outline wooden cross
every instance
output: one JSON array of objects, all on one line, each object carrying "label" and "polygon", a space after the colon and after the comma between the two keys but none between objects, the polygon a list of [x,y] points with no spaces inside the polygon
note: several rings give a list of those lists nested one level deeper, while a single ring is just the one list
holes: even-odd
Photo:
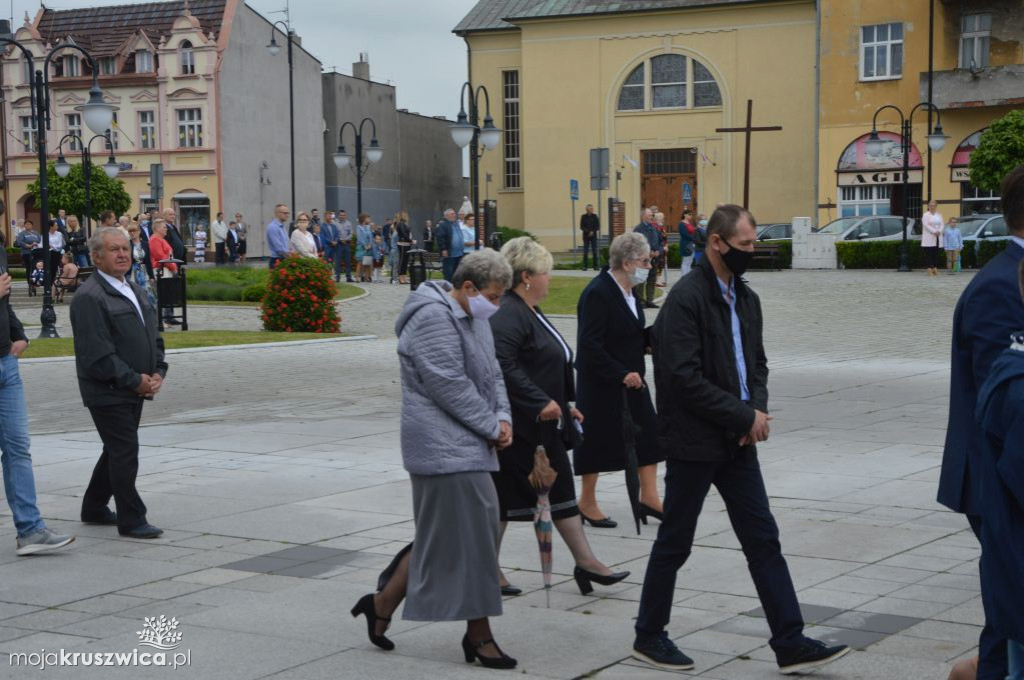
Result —
[{"label": "wooden cross", "polygon": [[747,100],[747,110],[746,123],[745,127],[716,128],[715,132],[741,132],[745,133],[745,157],[744,178],[743,207],[749,209],[749,189],[750,167],[751,143],[751,133],[763,131],[780,131],[784,128],[780,126],[768,126],[756,127],[752,126],[752,100]]}]

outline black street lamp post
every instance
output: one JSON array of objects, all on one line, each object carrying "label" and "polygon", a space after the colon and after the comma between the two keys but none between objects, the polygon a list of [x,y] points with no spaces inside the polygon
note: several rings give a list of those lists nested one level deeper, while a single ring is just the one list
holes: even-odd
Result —
[{"label": "black street lamp post", "polygon": [[[34,122],[36,146],[39,168],[39,203],[41,227],[49,224],[49,208],[46,133],[50,128],[50,88],[49,73],[51,61],[55,54],[68,50],[77,50],[88,60],[92,75],[92,84],[88,103],[75,109],[81,111],[86,126],[96,134],[102,134],[111,128],[115,107],[105,102],[97,80],[99,71],[93,57],[83,48],[72,43],[61,43],[53,47],[42,60],[42,68],[35,71],[35,57],[26,46],[10,37],[9,26],[6,21],[0,23],[0,45],[13,45],[21,51],[27,61],[31,75],[31,116]],[[56,314],[53,307],[52,286],[46,285],[43,292],[40,338],[59,338],[56,326]],[[48,252],[47,234],[48,228],[42,229],[44,251],[48,254],[44,259],[44,280],[49,282],[52,274]]]},{"label": "black street lamp post", "polygon": [[64,178],[70,173],[71,167],[67,162],[63,154],[62,144],[66,140],[77,140],[81,150],[86,207],[85,212],[86,225],[85,232],[87,237],[91,235],[91,179],[92,163],[90,145],[97,139],[104,139],[109,152],[108,161],[102,166],[105,173],[109,178],[114,179],[119,173],[120,168],[114,156],[111,135],[111,131],[107,130],[104,134],[97,134],[85,142],[82,137],[74,133],[68,133],[61,138],[58,144],[58,159],[55,165],[55,171],[59,177]]},{"label": "black street lamp post", "polygon": [[878,156],[882,150],[883,143],[878,134],[877,127],[877,117],[884,109],[892,109],[900,116],[900,139],[902,155],[902,241],[900,251],[899,272],[910,272],[908,249],[907,225],[910,209],[910,200],[908,184],[910,150],[912,149],[912,121],[914,113],[923,107],[936,113],[936,124],[934,130],[926,136],[930,150],[937,152],[943,148],[948,137],[943,132],[938,108],[929,102],[920,102],[906,115],[895,105],[885,105],[877,109],[873,117],[872,130],[865,145],[866,152],[871,156]]},{"label": "black street lamp post", "polygon": [[289,113],[290,135],[291,201],[290,209],[293,217],[299,209],[295,204],[296,196],[295,189],[296,185],[295,162],[295,131],[294,108],[293,59],[293,44],[295,35],[288,22],[280,20],[273,23],[270,43],[266,46],[271,56],[275,56],[281,51],[276,39],[275,30],[278,25],[282,26],[287,39],[288,82],[289,88]]},{"label": "black street lamp post", "polygon": [[[471,178],[471,192],[474,214],[479,210],[479,161],[485,151],[494,149],[501,140],[501,130],[495,126],[490,110],[489,92],[482,84],[474,90],[469,81],[463,84],[460,94],[460,111],[456,122],[449,127],[453,140],[461,149],[469,145],[469,154]],[[479,95],[484,94],[486,108],[482,129],[479,125]],[[486,223],[484,241],[488,243],[490,235],[494,229],[494,225]],[[468,89],[469,119],[467,117],[465,102]],[[480,248],[480,238],[475,238],[477,250]],[[483,150],[479,149],[482,144]]]},{"label": "black street lamp post", "polygon": [[[371,164],[379,162],[383,154],[383,148],[378,144],[375,122],[367,116],[359,123],[358,127],[352,122],[344,122],[339,131],[339,145],[337,151],[332,157],[338,170],[350,166],[356,176],[357,186],[357,216],[362,213],[362,179]],[[355,137],[355,154],[354,159],[347,152],[343,142],[344,131],[347,127],[351,127]],[[365,162],[364,164],[363,127],[368,121],[371,126],[371,140],[365,151]]]}]

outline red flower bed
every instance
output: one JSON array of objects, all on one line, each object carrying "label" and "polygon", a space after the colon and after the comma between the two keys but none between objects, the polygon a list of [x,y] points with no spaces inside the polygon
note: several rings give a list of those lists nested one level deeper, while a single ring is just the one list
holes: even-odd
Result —
[{"label": "red flower bed", "polygon": [[265,295],[262,302],[262,318],[265,329],[269,331],[339,333],[341,319],[334,302],[337,291],[330,267],[319,259],[295,256],[291,256],[280,261],[270,275]]}]

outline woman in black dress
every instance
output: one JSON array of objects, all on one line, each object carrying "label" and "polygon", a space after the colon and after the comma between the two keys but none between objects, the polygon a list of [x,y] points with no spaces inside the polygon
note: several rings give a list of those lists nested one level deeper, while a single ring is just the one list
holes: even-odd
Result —
[{"label": "woman in black dress", "polygon": [[408,253],[411,248],[412,242],[412,237],[410,228],[408,224],[409,219],[407,211],[401,211],[396,215],[396,219],[393,225],[398,252],[398,279],[400,284],[404,285],[409,283],[408,276]]},{"label": "woman in black dress", "polygon": [[640,494],[641,517],[645,524],[648,515],[661,520],[662,505],[657,489],[657,463],[665,460],[658,450],[655,412],[644,377],[646,370],[645,353],[649,345],[643,307],[632,294],[633,283],[646,276],[651,263],[649,245],[641,234],[627,233],[614,238],[609,251],[610,268],[605,268],[585,289],[578,304],[577,404],[588,416],[587,436],[574,450],[574,469],[582,478],[582,491],[579,501],[580,510],[585,521],[596,527],[614,527],[615,523],[600,510],[595,495],[598,473],[623,470],[625,466],[623,409],[626,399],[632,417],[641,487]]},{"label": "woman in black dress", "polygon": [[[493,474],[499,500],[503,533],[509,521],[532,522],[538,496],[527,478],[534,466],[534,453],[537,445],[543,445],[557,476],[549,494],[553,523],[575,558],[574,576],[583,595],[592,591],[592,582],[610,586],[627,577],[629,572],[613,573],[595,557],[585,536],[577,505],[573,475],[567,451],[579,441],[584,416],[569,403],[576,399],[572,363],[572,350],[537,306],[547,295],[553,262],[550,252],[527,236],[509,240],[500,250],[513,269],[513,287],[503,298],[501,308],[491,319],[495,348],[512,408],[513,444],[499,454],[500,471]],[[506,584],[502,578],[504,594],[518,594],[518,590]]]}]

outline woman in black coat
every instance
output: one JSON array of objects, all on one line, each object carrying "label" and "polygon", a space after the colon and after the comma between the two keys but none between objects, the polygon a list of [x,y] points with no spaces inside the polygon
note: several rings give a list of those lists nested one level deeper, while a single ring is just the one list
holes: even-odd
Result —
[{"label": "woman in black coat", "polygon": [[595,495],[598,473],[623,470],[625,466],[623,410],[626,399],[633,420],[641,489],[640,508],[643,522],[649,515],[661,520],[662,505],[657,489],[657,463],[664,460],[658,449],[655,412],[644,377],[646,370],[645,354],[649,345],[643,307],[632,294],[633,283],[646,276],[651,263],[649,246],[642,234],[628,233],[614,238],[609,251],[610,267],[603,270],[585,289],[578,304],[577,405],[588,417],[587,434],[582,443],[574,449],[574,469],[582,478],[582,491],[579,501],[580,510],[585,521],[596,527],[613,527],[617,525],[599,509]]},{"label": "woman in black coat", "polygon": [[[498,494],[503,533],[509,521],[532,522],[537,502],[537,495],[528,478],[534,464],[534,451],[542,444],[557,476],[549,493],[553,523],[572,553],[576,563],[574,575],[582,594],[592,591],[591,581],[608,586],[627,577],[629,572],[613,573],[595,557],[584,534],[577,504],[572,470],[567,451],[579,441],[583,415],[570,404],[575,398],[571,348],[539,309],[539,303],[546,297],[553,263],[549,252],[528,236],[509,240],[500,250],[513,269],[513,288],[504,295],[500,309],[490,318],[496,353],[501,367],[512,411],[513,444],[498,454],[500,471],[493,474]],[[502,578],[504,594],[518,594],[519,590],[505,584]]]}]

